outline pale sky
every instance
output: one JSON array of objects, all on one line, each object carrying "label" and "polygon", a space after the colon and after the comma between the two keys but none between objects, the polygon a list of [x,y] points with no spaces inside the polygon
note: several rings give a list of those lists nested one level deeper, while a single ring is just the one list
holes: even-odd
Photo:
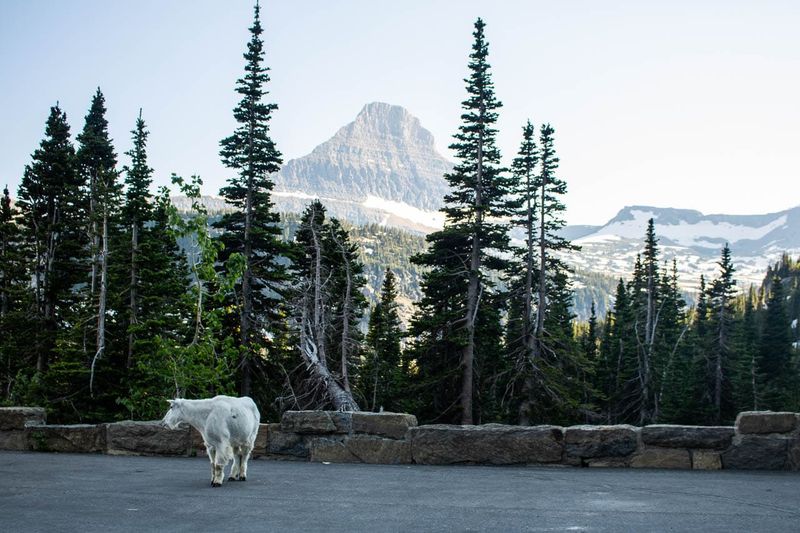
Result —
[{"label": "pale sky", "polygon": [[[800,1],[580,1],[332,0],[262,1],[261,5],[267,64],[271,69],[270,100],[278,104],[271,133],[286,160],[305,155],[353,118],[366,102],[381,101],[404,106],[433,133],[443,154],[458,126],[474,19],[484,18],[497,97],[504,103],[498,124],[500,146],[507,163],[515,154],[525,120],[554,125],[561,177],[568,183],[567,219],[570,224],[603,224],[626,204],[697,209],[706,213],[752,214],[778,211],[800,204]],[[14,196],[24,167],[41,140],[50,106],[59,100],[77,136],[97,85],[105,94],[112,137],[123,164],[139,107],[150,129],[149,154],[158,184],[167,184],[170,173],[202,175],[206,194],[216,194],[230,173],[219,163],[218,142],[233,131],[232,109],[236,103],[235,80],[242,75],[253,3],[239,0],[0,0],[0,188],[7,183]]]}]

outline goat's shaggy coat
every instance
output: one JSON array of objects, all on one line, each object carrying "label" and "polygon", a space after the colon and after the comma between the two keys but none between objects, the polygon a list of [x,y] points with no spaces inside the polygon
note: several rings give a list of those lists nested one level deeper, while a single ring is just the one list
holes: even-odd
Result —
[{"label": "goat's shaggy coat", "polygon": [[220,395],[210,399],[194,400],[181,399],[169,400],[170,408],[163,420],[164,424],[174,430],[182,423],[187,423],[199,431],[203,438],[211,464],[212,472],[211,486],[220,487],[224,477],[224,468],[232,459],[233,463],[229,480],[246,481],[247,463],[254,446],[259,427],[260,414],[253,400],[247,396],[239,398]]}]

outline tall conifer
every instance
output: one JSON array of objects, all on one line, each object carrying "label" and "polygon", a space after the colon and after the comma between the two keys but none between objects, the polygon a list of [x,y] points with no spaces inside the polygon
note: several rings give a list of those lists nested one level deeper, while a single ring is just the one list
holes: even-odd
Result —
[{"label": "tall conifer", "polygon": [[[488,46],[484,33],[485,23],[480,18],[475,22],[474,41],[468,67],[467,99],[462,102],[462,123],[451,147],[455,151],[458,162],[446,178],[451,187],[451,193],[445,196],[443,211],[446,215],[445,230],[429,235],[430,251],[416,258],[416,263],[432,268],[422,286],[431,289],[431,279],[439,277],[452,288],[462,286],[464,290],[449,303],[447,313],[461,315],[448,328],[448,335],[459,353],[460,382],[458,386],[458,421],[464,424],[473,424],[477,414],[475,410],[476,364],[484,355],[477,353],[478,339],[476,330],[484,312],[482,306],[491,301],[492,284],[487,279],[488,271],[502,269],[506,262],[490,250],[507,250],[508,240],[506,227],[498,219],[511,214],[508,198],[510,183],[500,163],[500,152],[496,145],[496,110],[502,106],[495,98],[488,57]],[[418,330],[426,320],[420,317],[415,326]],[[456,259],[443,261],[445,254]],[[429,327],[440,327],[431,323]],[[499,338],[493,345],[499,345]]]},{"label": "tall conifer", "polygon": [[266,86],[270,79],[264,60],[263,30],[260,18],[260,6],[256,2],[250,40],[245,53],[245,75],[236,83],[236,91],[242,98],[233,111],[237,126],[233,134],[220,142],[220,155],[225,166],[238,172],[219,193],[237,209],[234,213],[226,214],[216,226],[221,230],[220,240],[226,245],[220,256],[224,261],[232,252],[241,253],[246,264],[241,282],[237,287],[238,341],[241,351],[239,389],[241,394],[251,395],[254,366],[263,363],[261,355],[275,349],[270,340],[275,338],[274,331],[281,328],[284,318],[281,311],[287,278],[285,262],[281,258],[289,254],[288,248],[280,239],[279,216],[273,209],[270,193],[274,185],[270,175],[278,171],[282,163],[282,157],[270,136],[269,122],[277,104],[264,102],[267,93]]},{"label": "tall conifer", "polygon": [[19,210],[31,272],[35,317],[34,337],[30,340],[36,353],[36,370],[44,372],[54,357],[57,329],[63,313],[74,303],[71,291],[74,285],[83,281],[81,269],[82,244],[85,240],[82,180],[76,169],[75,151],[70,138],[70,130],[66,116],[57,105],[51,108],[46,127],[45,136],[25,170],[18,192]]}]

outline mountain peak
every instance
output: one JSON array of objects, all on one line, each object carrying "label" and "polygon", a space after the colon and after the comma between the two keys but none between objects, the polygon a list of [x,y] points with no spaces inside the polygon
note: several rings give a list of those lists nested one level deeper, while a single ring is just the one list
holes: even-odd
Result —
[{"label": "mountain peak", "polygon": [[[359,144],[364,140],[368,139],[373,143],[382,143],[392,149],[404,149],[411,147],[417,150],[422,149],[434,151],[434,139],[432,133],[421,126],[420,121],[403,107],[382,102],[373,102],[365,105],[353,121],[340,129],[329,142],[339,142],[349,144]],[[317,148],[324,147],[326,143]]]},{"label": "mountain peak", "polygon": [[362,203],[371,197],[391,202],[399,202],[414,208],[430,211],[438,210],[448,187],[443,175],[452,168],[452,164],[436,151],[433,134],[421,125],[420,121],[403,107],[381,102],[373,102],[365,105],[352,122],[339,129],[330,139],[319,145],[308,155],[289,161],[276,176],[276,192],[297,194]]}]

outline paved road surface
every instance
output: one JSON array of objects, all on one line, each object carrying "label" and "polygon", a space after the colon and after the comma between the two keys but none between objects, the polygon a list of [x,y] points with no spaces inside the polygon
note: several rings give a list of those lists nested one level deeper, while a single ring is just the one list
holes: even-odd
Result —
[{"label": "paved road surface", "polygon": [[209,488],[210,472],[207,459],[0,452],[0,532],[106,532],[137,531],[181,532],[298,531],[593,531],[800,532],[800,473],[726,472],[590,469],[555,467],[448,467],[322,464],[252,460],[247,482],[227,482],[220,488]]}]

